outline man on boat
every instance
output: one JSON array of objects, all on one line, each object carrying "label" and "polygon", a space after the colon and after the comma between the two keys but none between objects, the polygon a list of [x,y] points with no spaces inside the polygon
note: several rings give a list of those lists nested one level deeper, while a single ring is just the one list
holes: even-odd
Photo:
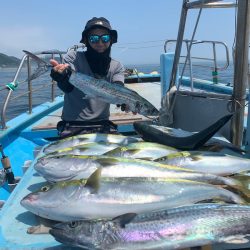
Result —
[{"label": "man on boat", "polygon": [[[57,125],[60,137],[65,137],[80,133],[91,133],[95,132],[108,133],[112,130],[115,131],[115,125],[109,120],[110,112],[110,104],[107,103],[97,98],[86,98],[85,94],[70,84],[69,80],[71,73],[69,67],[75,71],[98,78],[102,78],[115,84],[124,84],[124,68],[121,63],[115,60],[110,57],[111,45],[117,42],[117,31],[112,29],[109,21],[103,17],[94,17],[86,23],[85,28],[82,33],[82,37],[80,42],[85,44],[87,49],[85,52],[81,51],[70,50],[64,58],[65,64],[59,64],[56,60],[51,60],[51,64],[54,66],[51,72],[51,78],[58,83],[58,87],[65,93],[63,110],[62,115],[62,120]],[[122,111],[129,111],[125,104],[121,106]]]}]

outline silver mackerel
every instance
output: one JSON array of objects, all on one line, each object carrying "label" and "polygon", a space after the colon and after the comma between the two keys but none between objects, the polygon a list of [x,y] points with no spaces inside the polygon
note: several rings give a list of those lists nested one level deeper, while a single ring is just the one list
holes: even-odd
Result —
[{"label": "silver mackerel", "polygon": [[54,236],[57,241],[64,243],[68,245],[81,247],[87,249],[143,250],[158,249],[172,250],[223,242],[230,243],[244,243],[248,241],[246,236],[250,234],[250,206],[229,205],[209,204],[197,204],[195,205],[187,206],[142,214],[135,214],[131,213],[122,215],[111,220],[92,220],[76,221],[68,223],[61,223],[54,226],[50,233]]}]

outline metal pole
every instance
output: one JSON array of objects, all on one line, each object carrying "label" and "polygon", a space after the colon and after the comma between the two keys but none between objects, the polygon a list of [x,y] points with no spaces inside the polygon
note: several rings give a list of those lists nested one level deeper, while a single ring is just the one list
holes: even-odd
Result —
[{"label": "metal pole", "polygon": [[217,61],[216,50],[216,46],[214,42],[212,43],[213,49],[213,56],[214,66],[212,76],[213,74],[213,83],[217,84],[218,82],[218,72]]},{"label": "metal pole", "polygon": [[[6,122],[6,115],[5,117],[7,107],[10,100],[11,95],[13,91],[13,90],[10,89],[7,96],[2,109],[1,114],[1,127],[0,129],[7,129]],[[20,72],[24,62],[26,58],[26,54],[25,56],[23,56],[22,60],[18,68],[14,78],[13,81],[13,83],[15,83]]]},{"label": "metal pole", "polygon": [[178,67],[181,50],[182,44],[185,28],[186,21],[187,15],[187,9],[185,6],[188,0],[183,0],[181,15],[178,34],[176,45],[175,53],[174,58],[172,71],[170,80],[169,89],[175,85],[175,83],[177,72],[177,67]]},{"label": "metal pole", "polygon": [[[188,54],[187,57],[188,55],[189,66],[190,82],[191,91],[194,91],[193,77],[192,64],[191,54],[192,53],[186,53]],[[190,46],[191,48],[191,41],[189,46],[189,42],[187,41],[186,41],[186,46],[187,52],[188,52],[189,48]]]},{"label": "metal pole", "polygon": [[198,1],[189,2],[191,3],[186,3],[186,8],[190,9],[193,8],[201,8],[205,5],[210,3],[219,2],[223,0],[196,0]]},{"label": "metal pole", "polygon": [[248,85],[248,57],[249,35],[249,25],[250,5],[249,0],[243,0],[245,1],[240,0],[238,3],[237,28],[236,37],[235,64],[234,69],[234,84],[233,95],[234,99],[232,105],[233,111],[237,111],[234,116],[232,120],[231,127],[231,135],[233,144],[238,145],[236,146],[241,146],[242,142],[243,135],[244,115],[244,111],[246,95],[246,88]]},{"label": "metal pole", "polygon": [[[51,80],[52,83],[51,88],[51,102],[54,102],[55,98],[55,83],[56,85],[55,81]],[[52,55],[52,59],[56,58],[55,57],[53,53]]]},{"label": "metal pole", "polygon": [[29,110],[29,114],[33,113],[32,112],[32,83],[30,79],[31,72],[31,68],[30,57],[28,56],[27,60],[28,76],[28,100]]},{"label": "metal pole", "polygon": [[206,1],[202,0],[204,1],[198,1],[187,4],[187,6],[189,9],[204,8],[229,8],[236,7],[237,5],[236,3],[232,2],[225,2],[217,3],[222,0],[217,1],[211,0],[213,1]]}]

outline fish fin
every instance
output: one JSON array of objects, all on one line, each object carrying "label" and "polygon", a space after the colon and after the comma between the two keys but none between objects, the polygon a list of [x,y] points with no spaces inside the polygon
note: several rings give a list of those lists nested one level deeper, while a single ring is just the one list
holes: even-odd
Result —
[{"label": "fish fin", "polygon": [[232,118],[233,114],[229,114],[224,116],[218,120],[208,127],[198,132],[188,136],[181,137],[169,135],[169,133],[164,132],[157,128],[151,126],[142,122],[134,122],[133,125],[136,132],[144,138],[144,140],[149,141],[160,143],[167,146],[171,146],[183,150],[195,150],[201,147],[222,127]]},{"label": "fish fin", "polygon": [[153,161],[153,158],[151,157],[140,157],[137,159],[149,161]]},{"label": "fish fin", "polygon": [[243,195],[245,200],[248,202],[250,202],[249,199],[250,201],[250,190],[249,192],[250,183],[249,176],[247,175],[241,174],[237,174],[232,176],[229,178],[236,181],[241,185],[237,185],[239,186],[235,189],[241,192],[241,195]]},{"label": "fish fin", "polygon": [[106,166],[114,165],[119,163],[119,160],[109,157],[111,158],[104,158],[96,159],[96,163],[97,161],[101,166],[105,167]]},{"label": "fish fin", "polygon": [[23,51],[24,53],[37,62],[38,66],[34,73],[27,79],[25,80],[28,81],[33,80],[40,76],[41,75],[45,73],[51,68],[53,67],[53,66],[49,64],[45,61],[40,58],[34,54],[28,51],[24,50]]},{"label": "fish fin", "polygon": [[140,152],[140,149],[126,149],[126,148],[125,146],[126,151],[132,154],[136,154],[136,153]]},{"label": "fish fin", "polygon": [[250,235],[235,235],[233,236],[226,237],[221,239],[222,242],[233,244],[244,244],[249,242],[249,240],[245,237]]},{"label": "fish fin", "polygon": [[121,215],[114,218],[111,220],[119,224],[121,226],[119,227],[125,228],[125,225],[131,222],[137,214],[135,213],[128,213]]},{"label": "fish fin", "polygon": [[169,160],[177,158],[190,157],[192,157],[191,153],[187,151],[179,151],[181,152],[177,152],[171,153],[163,157],[158,158],[157,161]]},{"label": "fish fin", "polygon": [[229,114],[224,116],[214,123],[205,129],[193,135],[194,139],[191,145],[192,145],[191,149],[195,150],[204,145],[217,131],[222,127],[232,118],[233,114]]},{"label": "fish fin", "polygon": [[97,193],[99,189],[100,185],[100,181],[101,173],[102,169],[100,168],[99,168],[93,172],[87,180],[85,185],[83,186],[93,189],[93,192],[91,193]]}]

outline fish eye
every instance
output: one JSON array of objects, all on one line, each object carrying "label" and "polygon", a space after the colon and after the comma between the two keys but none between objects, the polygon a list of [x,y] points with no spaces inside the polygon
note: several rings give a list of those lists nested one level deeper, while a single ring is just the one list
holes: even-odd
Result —
[{"label": "fish eye", "polygon": [[51,188],[48,186],[43,186],[41,189],[42,192],[46,192]]},{"label": "fish eye", "polygon": [[70,228],[74,228],[78,226],[78,222],[74,221],[70,222],[69,226]]}]

